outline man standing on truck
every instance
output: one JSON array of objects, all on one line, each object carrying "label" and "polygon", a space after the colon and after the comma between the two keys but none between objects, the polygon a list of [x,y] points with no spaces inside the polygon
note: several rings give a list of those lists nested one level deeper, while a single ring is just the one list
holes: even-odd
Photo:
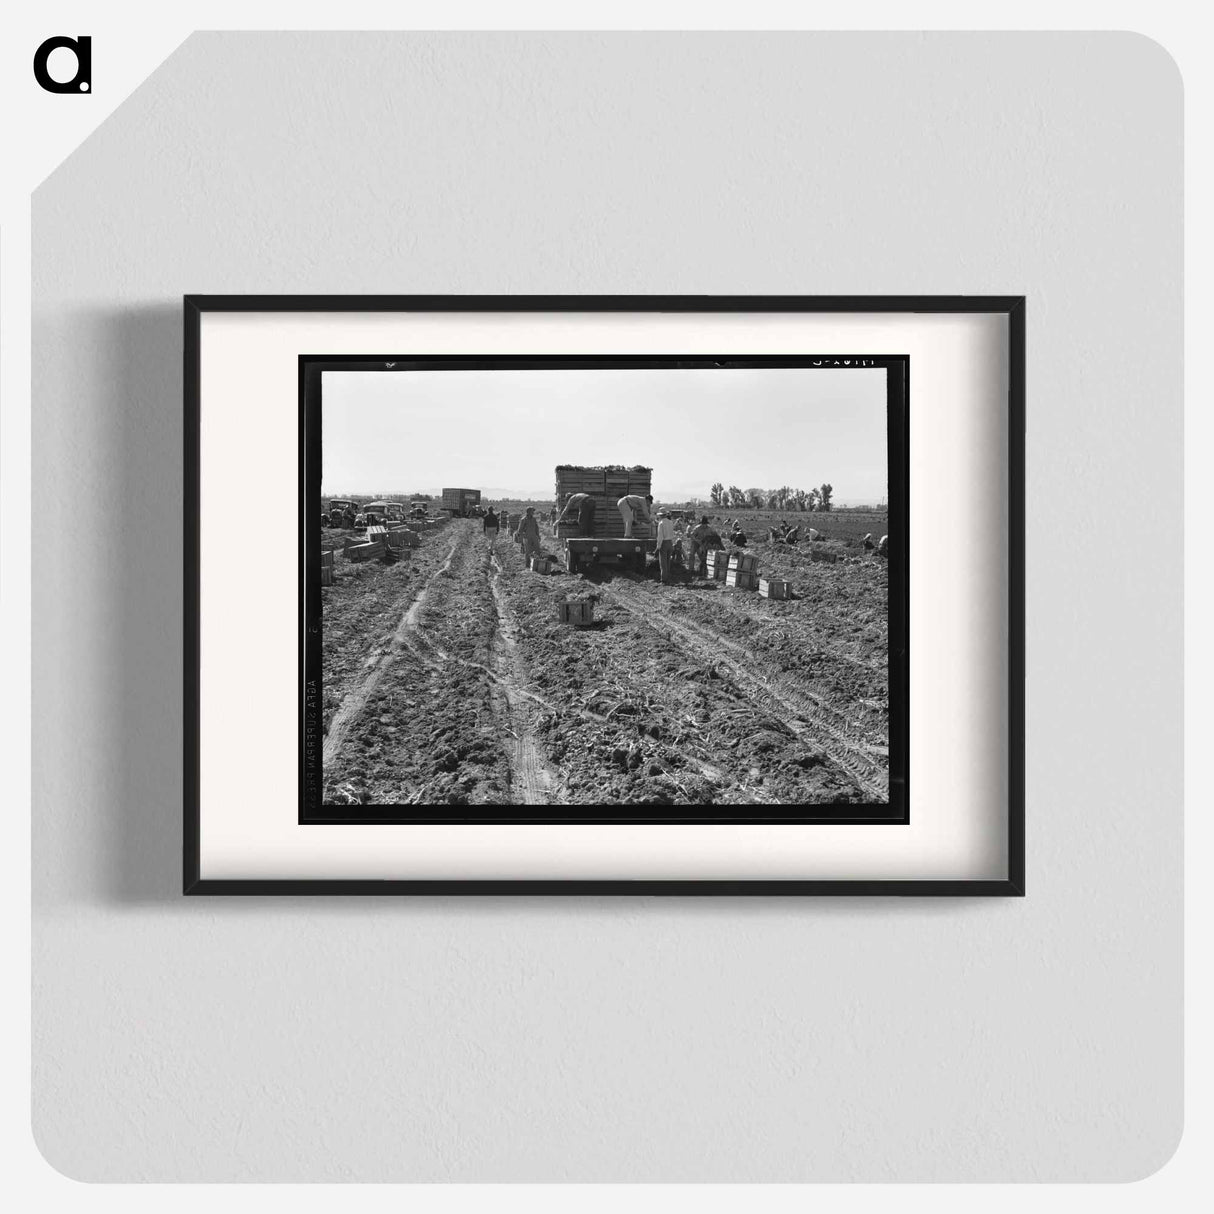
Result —
[{"label": "man standing on truck", "polygon": [[596,506],[594,498],[587,493],[575,493],[568,496],[561,514],[557,520],[557,524],[577,520],[580,536],[587,537],[593,536],[593,528]]},{"label": "man standing on truck", "polygon": [[[639,518],[648,528],[651,523],[651,507],[653,500],[652,495],[642,496],[631,494],[618,499],[617,505],[623,519],[625,529],[624,538],[633,538],[633,522]],[[673,523],[671,527],[673,541]]]},{"label": "man standing on truck", "polygon": [[527,507],[518,529],[522,544],[524,561],[541,555],[539,524],[535,517],[534,507]]}]

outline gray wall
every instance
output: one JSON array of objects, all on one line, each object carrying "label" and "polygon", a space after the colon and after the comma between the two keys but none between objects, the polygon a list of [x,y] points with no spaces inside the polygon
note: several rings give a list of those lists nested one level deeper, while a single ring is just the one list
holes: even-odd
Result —
[{"label": "gray wall", "polygon": [[[424,36],[239,34],[193,36],[34,196],[34,995],[34,1128],[45,1157],[72,1177],[104,1180],[1130,1180],[1158,1168],[1178,1143],[1181,1117],[1181,79],[1161,48],[1133,35]],[[1024,901],[181,900],[180,295],[185,292],[1027,293],[1029,304],[1029,892]]]}]

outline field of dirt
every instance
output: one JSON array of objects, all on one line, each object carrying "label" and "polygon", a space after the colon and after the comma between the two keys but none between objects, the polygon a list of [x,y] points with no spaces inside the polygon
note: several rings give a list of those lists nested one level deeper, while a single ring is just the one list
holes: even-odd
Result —
[{"label": "field of dirt", "polygon": [[[883,533],[883,515],[848,521],[840,515],[788,515],[793,524],[812,517],[830,539],[788,547],[748,533],[747,551],[759,556],[764,574],[790,580],[796,597],[782,602],[681,573],[673,585],[661,586],[652,562],[646,576],[593,569],[588,577],[526,570],[519,547],[503,535],[491,546],[478,520],[455,520],[424,534],[422,545],[394,565],[336,560],[337,584],[323,588],[324,802],[332,806],[365,804],[704,805],[822,804],[881,801],[888,798],[887,567],[857,542],[865,532]],[[577,629],[558,622],[558,606],[565,597],[594,599],[594,625]],[[767,513],[750,511],[742,517],[751,530]]]}]

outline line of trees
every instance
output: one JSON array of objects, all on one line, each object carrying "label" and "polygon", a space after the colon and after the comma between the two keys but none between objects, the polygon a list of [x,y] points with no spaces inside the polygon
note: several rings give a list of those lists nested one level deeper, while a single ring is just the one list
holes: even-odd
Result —
[{"label": "line of trees", "polygon": [[742,489],[734,485],[726,486],[719,481],[711,486],[710,497],[713,506],[740,509],[748,508],[799,511],[831,511],[833,487],[829,482],[808,490],[786,486],[775,489],[766,490],[755,488]]}]

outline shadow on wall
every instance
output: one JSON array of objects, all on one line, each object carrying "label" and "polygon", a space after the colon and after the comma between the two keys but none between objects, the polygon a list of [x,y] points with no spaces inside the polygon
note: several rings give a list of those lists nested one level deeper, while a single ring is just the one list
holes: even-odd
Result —
[{"label": "shadow on wall", "polygon": [[[183,520],[182,311],[178,303],[113,311],[75,313],[62,332],[40,331],[35,346],[80,352],[76,363],[35,363],[35,470],[41,492],[64,496],[83,512],[64,549],[50,544],[35,549],[35,756],[44,773],[37,786],[48,808],[35,816],[35,830],[71,832],[51,853],[65,860],[35,882],[43,897],[94,898],[111,903],[218,912],[305,906],[364,914],[366,899],[271,898],[184,899],[181,893],[183,767]],[[763,916],[788,905],[783,899],[578,898],[578,907],[615,916],[634,914],[640,906],[695,908],[695,914]],[[403,913],[499,914],[505,909],[562,917],[567,899],[535,897],[388,898]],[[815,915],[884,915],[887,901],[855,899],[815,900]],[[960,899],[916,906],[918,916],[956,915]],[[73,812],[52,811],[50,801],[68,797]],[[232,486],[232,492],[256,495],[256,486]],[[256,602],[250,600],[251,626],[256,626]],[[236,785],[224,794],[241,797]]]},{"label": "shadow on wall", "polygon": [[103,414],[96,427],[102,496],[90,506],[111,516],[91,525],[110,537],[99,582],[105,596],[93,606],[97,626],[107,647],[107,705],[97,725],[99,756],[111,777],[98,797],[100,843],[95,858],[102,897],[121,902],[180,901],[183,722],[182,702],[183,634],[183,524],[182,311],[179,303],[96,314],[89,319],[104,372],[90,394]]}]

